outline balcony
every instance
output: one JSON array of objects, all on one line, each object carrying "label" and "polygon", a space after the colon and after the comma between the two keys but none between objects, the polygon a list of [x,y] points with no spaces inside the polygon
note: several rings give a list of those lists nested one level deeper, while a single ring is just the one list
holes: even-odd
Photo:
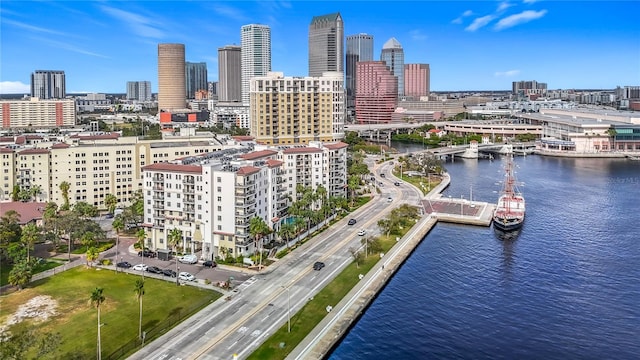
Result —
[{"label": "balcony", "polygon": [[244,188],[255,185],[255,180],[247,180],[242,182],[238,182],[234,185],[236,185],[236,188]]},{"label": "balcony", "polygon": [[156,209],[160,210],[164,209],[164,202],[162,201],[157,201],[153,203],[153,208]]},{"label": "balcony", "polygon": [[164,198],[164,194],[154,194],[152,198],[154,199],[152,200],[163,201],[164,201],[165,197]]},{"label": "balcony", "polygon": [[183,181],[184,184],[195,184],[195,181],[193,177],[185,177],[185,179]]},{"label": "balcony", "polygon": [[160,182],[164,182],[164,176],[153,176],[152,179],[152,181],[156,183]]},{"label": "balcony", "polygon": [[236,189],[235,195],[237,196],[235,197],[245,197],[256,194],[254,189],[246,189],[248,190],[240,189]]},{"label": "balcony", "polygon": [[151,188],[155,191],[163,192],[164,191],[164,187],[163,184],[157,184],[155,185]]},{"label": "balcony", "polygon": [[194,204],[195,202],[195,197],[193,196],[185,196],[183,200],[184,203],[187,204]]},{"label": "balcony", "polygon": [[193,186],[188,186],[188,185],[184,187],[183,192],[186,194],[194,194],[195,192],[195,187]]}]

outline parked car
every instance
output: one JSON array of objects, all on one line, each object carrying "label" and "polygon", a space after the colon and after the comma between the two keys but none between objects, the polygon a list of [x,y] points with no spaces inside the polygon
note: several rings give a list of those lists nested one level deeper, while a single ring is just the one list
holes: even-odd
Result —
[{"label": "parked car", "polygon": [[193,281],[196,279],[195,276],[187,272],[180,272],[178,276],[179,279],[187,281]]},{"label": "parked car", "polygon": [[358,235],[360,236],[364,236],[366,233],[367,232],[363,229],[362,229],[358,231]]},{"label": "parked car", "polygon": [[158,274],[162,274],[164,272],[159,267],[155,266],[149,266],[146,271],[150,273]]},{"label": "parked car", "polygon": [[394,185],[396,186],[400,186],[400,183],[399,182],[395,182]]},{"label": "parked car", "polygon": [[348,225],[352,225],[356,224],[357,221],[355,221],[357,220],[353,218],[348,221]]},{"label": "parked car", "polygon": [[192,254],[188,254],[178,258],[178,261],[182,263],[193,264],[197,263],[198,261],[198,259],[196,255]]},{"label": "parked car", "polygon": [[137,252],[139,257],[145,256],[144,257],[152,258],[156,256],[155,252],[151,251],[152,250],[145,249],[145,250]]},{"label": "parked car", "polygon": [[204,268],[205,267],[213,268],[217,266],[217,263],[214,261],[212,261],[208,260],[210,261],[205,261],[203,264]]},{"label": "parked car", "polygon": [[148,269],[148,265],[144,264],[137,264],[132,267],[132,270],[141,271],[146,271]]},{"label": "parked car", "polygon": [[325,265],[323,262],[315,262],[313,266],[313,269],[318,271],[322,269]]},{"label": "parked car", "polygon": [[120,262],[116,264],[117,267],[122,268],[131,268],[132,266],[132,264],[126,261],[122,262]]},{"label": "parked car", "polygon": [[384,177],[383,178],[386,176],[384,175],[386,174],[382,173],[381,172],[380,177]]},{"label": "parked car", "polygon": [[170,269],[163,269],[162,272],[164,276],[174,277],[174,279],[177,275],[175,271]]},{"label": "parked car", "polygon": [[388,197],[387,200],[387,202],[392,202],[393,200],[393,198],[392,197]]}]

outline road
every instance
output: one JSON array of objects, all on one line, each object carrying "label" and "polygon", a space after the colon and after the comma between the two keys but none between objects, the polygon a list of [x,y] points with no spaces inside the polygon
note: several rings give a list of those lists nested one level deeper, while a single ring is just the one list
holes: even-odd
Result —
[{"label": "road", "polygon": [[[337,223],[261,273],[255,275],[236,288],[230,297],[220,299],[133,355],[130,359],[176,360],[197,359],[232,359],[235,353],[239,359],[244,359],[281,326],[287,323],[287,311],[289,305],[292,316],[310,299],[343,270],[353,260],[348,250],[352,246],[360,247],[360,238],[357,234],[358,230],[364,228],[371,234],[377,230],[377,221],[386,215],[394,208],[403,203],[419,205],[419,194],[416,189],[403,183],[395,187],[391,172],[392,164],[370,164],[378,181],[382,181],[381,194],[353,214]],[[311,268],[315,261],[322,261],[327,265],[317,272]],[[350,217],[358,219],[356,225],[350,226],[346,223]],[[392,203],[387,202],[388,197],[394,198]],[[379,176],[383,171],[387,177]]]}]

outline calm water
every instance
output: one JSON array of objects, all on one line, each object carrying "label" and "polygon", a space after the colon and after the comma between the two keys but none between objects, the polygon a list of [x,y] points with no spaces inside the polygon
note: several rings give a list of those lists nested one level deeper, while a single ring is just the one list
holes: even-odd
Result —
[{"label": "calm water", "polygon": [[[518,179],[525,184],[522,188],[527,201],[527,219],[517,238],[505,241],[498,238],[491,228],[439,224],[432,230],[330,356],[335,359],[640,359],[640,354],[640,189],[640,162],[609,160],[557,159],[537,156],[515,158]],[[445,195],[468,198],[472,187],[474,200],[497,202],[502,170],[501,160],[457,160],[445,166],[452,176],[452,182]]]}]

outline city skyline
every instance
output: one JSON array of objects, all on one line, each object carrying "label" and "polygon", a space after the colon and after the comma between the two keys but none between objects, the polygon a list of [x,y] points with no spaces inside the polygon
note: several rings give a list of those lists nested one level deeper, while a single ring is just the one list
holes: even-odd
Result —
[{"label": "city skyline", "polygon": [[612,88],[640,83],[638,30],[629,1],[608,2],[580,1],[553,2],[527,0],[523,1],[446,2],[442,1],[370,2],[355,1],[335,2],[295,1],[149,2],[94,1],[88,2],[3,2],[0,14],[2,41],[0,84],[0,93],[30,93],[30,75],[37,70],[60,70],[66,73],[67,93],[97,92],[125,94],[127,81],[151,81],[152,91],[157,93],[157,46],[161,43],[185,43],[186,62],[207,62],[209,81],[218,81],[218,66],[217,49],[227,45],[240,45],[240,27],[249,24],[263,24],[271,27],[272,47],[272,70],[282,72],[287,76],[306,76],[308,71],[308,31],[311,18],[339,11],[344,21],[344,36],[368,33],[374,37],[374,60],[378,59],[383,43],[393,36],[403,45],[406,63],[423,63],[431,65],[431,91],[492,90],[510,90],[512,81],[535,80],[548,83],[549,89]]}]

